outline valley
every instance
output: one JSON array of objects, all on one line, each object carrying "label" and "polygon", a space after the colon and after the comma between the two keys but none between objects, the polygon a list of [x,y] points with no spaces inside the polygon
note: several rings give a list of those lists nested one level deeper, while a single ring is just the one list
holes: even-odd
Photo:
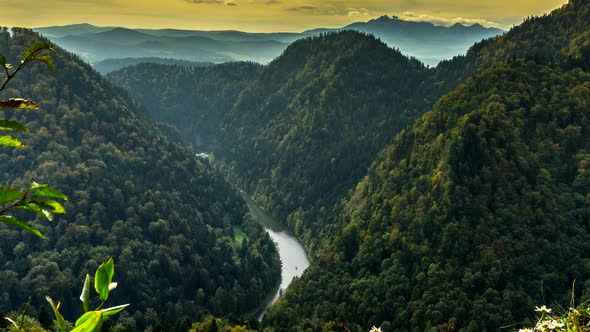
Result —
[{"label": "valley", "polygon": [[[43,316],[44,294],[59,298],[67,320],[79,313],[79,295],[71,289],[101,262],[112,256],[117,265],[115,302],[132,304],[115,320],[105,322],[104,331],[275,331],[462,331],[516,330],[550,319],[564,326],[590,326],[586,316],[590,281],[590,4],[583,0],[571,0],[547,14],[529,17],[506,32],[477,24],[438,26],[429,22],[413,22],[387,15],[333,29],[316,29],[298,33],[256,33],[168,29],[139,29],[77,25],[0,31],[1,62],[16,63],[26,46],[49,37],[56,45],[54,73],[36,63],[12,81],[6,95],[39,100],[39,111],[0,110],[0,118],[16,119],[32,130],[15,134],[28,148],[0,150],[1,186],[24,187],[35,181],[51,184],[71,197],[64,205],[66,213],[50,224],[32,220],[48,237],[42,241],[15,227],[0,227],[0,309],[15,318],[17,308],[30,297],[30,314],[40,332],[52,330],[53,321]],[[240,7],[223,3],[210,3],[214,6]]]},{"label": "valley", "polygon": [[294,278],[300,277],[309,266],[310,261],[304,247],[297,238],[284,224],[278,221],[262,209],[243,192],[242,194],[254,219],[263,226],[275,243],[277,247],[281,261],[281,282],[276,292],[260,314],[257,319],[262,319],[264,314],[270,305],[272,305],[287,288]]}]

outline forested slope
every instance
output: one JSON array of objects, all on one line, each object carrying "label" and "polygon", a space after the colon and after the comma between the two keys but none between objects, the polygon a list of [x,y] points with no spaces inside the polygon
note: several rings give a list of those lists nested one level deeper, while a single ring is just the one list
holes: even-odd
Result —
[{"label": "forested slope", "polygon": [[395,133],[432,105],[442,90],[424,83],[432,72],[417,61],[404,56],[373,37],[358,32],[342,31],[297,41],[272,63],[263,67],[248,63],[223,64],[205,68],[186,69],[168,66],[144,65],[130,67],[108,75],[111,80],[124,87],[147,108],[154,119],[177,127],[185,140],[198,149],[199,139],[203,148],[212,147],[216,157],[226,166],[225,172],[236,185],[252,194],[259,204],[283,220],[287,220],[311,249],[317,246],[319,235],[312,235],[325,227],[338,210],[337,205],[362,177],[379,150],[389,144]]},{"label": "forested slope", "polygon": [[491,330],[526,319],[536,304],[569,303],[569,292],[575,279],[577,295],[590,289],[590,208],[587,170],[590,147],[588,108],[590,99],[590,74],[579,69],[569,70],[554,69],[531,62],[518,61],[511,64],[500,64],[441,99],[435,108],[398,136],[394,144],[383,152],[357,187],[341,216],[343,231],[305,274],[304,279],[295,283],[265,317],[266,323],[287,332],[294,326],[320,325],[332,320],[345,322],[359,330],[389,320],[395,331],[441,329],[476,331]]},{"label": "forested slope", "polygon": [[[577,304],[590,287],[590,217],[588,207],[587,163],[590,134],[587,129],[590,94],[590,79],[585,52],[590,42],[588,12],[589,2],[573,1],[561,9],[539,18],[532,18],[506,34],[474,46],[465,59],[461,57],[437,67],[438,86],[468,81],[437,102],[434,108],[396,138],[394,144],[383,151],[342,211],[337,227],[343,230],[320,253],[303,278],[295,283],[265,317],[267,324],[286,330],[296,327],[320,326],[332,321],[346,322],[353,330],[381,324],[396,331],[437,329],[474,331],[491,330],[528,319],[535,305],[558,303],[566,306],[575,280]],[[321,299],[311,306],[308,299]]]},{"label": "forested slope", "polygon": [[266,209],[288,223],[313,251],[319,240],[318,232],[323,232],[336,210],[335,206],[362,177],[379,150],[389,144],[395,133],[428,108],[429,100],[424,97],[431,91],[421,91],[420,86],[430,72],[416,60],[404,56],[373,37],[356,32],[344,31],[300,40],[292,44],[280,57],[264,68],[258,78],[245,89],[223,121],[216,155],[226,166],[230,179],[250,193]]},{"label": "forested slope", "polygon": [[108,75],[109,79],[131,92],[134,98],[142,104],[153,119],[160,122],[174,126],[179,132],[185,143],[200,151],[210,151],[215,141],[223,118],[232,107],[239,95],[246,86],[258,76],[263,66],[249,62],[240,62],[215,65],[207,67],[195,67],[189,68],[150,63],[146,63],[124,68]]},{"label": "forested slope", "polygon": [[223,120],[215,153],[231,181],[252,194],[263,207],[288,223],[312,250],[314,261],[301,280],[297,279],[265,317],[264,323],[279,330],[334,329],[341,321],[353,330],[365,330],[370,326],[383,324],[385,330],[491,330],[529,318],[535,305],[569,302],[568,292],[576,279],[576,296],[588,291],[590,272],[589,224],[586,175],[589,136],[587,114],[589,97],[590,2],[573,0],[569,4],[543,17],[530,18],[504,35],[475,44],[467,54],[442,63],[435,69],[425,69],[419,62],[407,58],[372,37],[353,32],[332,33],[295,42],[279,58],[263,68],[256,80],[245,88]]},{"label": "forested slope", "polygon": [[552,12],[539,17],[529,17],[521,24],[516,26],[505,34],[484,40],[472,46],[465,56],[458,56],[450,60],[441,62],[438,67],[433,78],[433,84],[440,86],[447,85],[451,88],[490,67],[497,62],[518,59],[532,59],[539,63],[557,65],[568,68],[579,67],[588,70],[590,66],[590,3],[584,0],[570,0],[568,4]]},{"label": "forested slope", "polygon": [[[132,303],[121,319],[122,324],[142,330],[149,325],[166,330],[186,328],[204,310],[221,315],[239,315],[255,308],[278,282],[280,265],[273,243],[261,227],[249,219],[245,205],[239,196],[206,161],[196,159],[190,150],[168,139],[143,114],[121,89],[116,88],[80,60],[59,48],[54,56],[56,71],[50,74],[43,66],[31,66],[19,74],[6,91],[5,97],[28,97],[40,103],[39,111],[2,111],[2,117],[14,119],[26,124],[32,131],[21,136],[27,145],[26,149],[3,149],[0,153],[1,183],[26,188],[33,180],[51,184],[71,197],[65,206],[68,213],[51,224],[38,223],[48,239],[43,241],[12,228],[0,227],[0,309],[6,311],[17,308],[31,297],[33,308],[45,306],[45,294],[62,300],[62,310],[70,320],[79,312],[78,292],[85,274],[92,273],[101,262],[113,256],[117,265],[116,280],[119,284],[113,303]],[[4,28],[0,33],[0,51],[14,64],[25,47],[40,39],[30,30],[14,29],[14,37]],[[246,232],[247,240],[240,242],[232,233],[235,226]]]}]

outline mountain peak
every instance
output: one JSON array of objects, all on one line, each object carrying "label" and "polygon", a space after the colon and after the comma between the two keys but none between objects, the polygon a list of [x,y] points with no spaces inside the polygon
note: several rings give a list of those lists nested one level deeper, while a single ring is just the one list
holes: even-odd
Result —
[{"label": "mountain peak", "polygon": [[123,37],[130,38],[152,38],[151,36],[141,32],[132,29],[121,27],[117,27],[112,29],[95,33],[96,36],[100,36],[104,38],[119,38]]},{"label": "mountain peak", "polygon": [[472,24],[473,25],[468,25],[461,23],[458,22],[449,27],[449,28],[454,29],[460,29],[479,30],[483,30],[494,29],[492,28],[487,28],[482,25],[478,23]]}]

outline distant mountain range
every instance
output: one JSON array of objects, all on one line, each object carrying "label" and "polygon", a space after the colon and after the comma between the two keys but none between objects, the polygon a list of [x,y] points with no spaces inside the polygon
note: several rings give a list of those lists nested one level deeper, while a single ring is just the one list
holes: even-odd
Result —
[{"label": "distant mountain range", "polygon": [[144,29],[131,29],[119,27],[99,27],[88,24],[81,24],[47,27],[34,29],[59,45],[77,54],[92,64],[108,59],[133,58],[170,58],[187,61],[219,63],[233,61],[252,61],[262,63],[268,63],[282,53],[290,43],[300,38],[318,35],[326,32],[344,30],[355,30],[375,35],[390,46],[431,66],[435,66],[441,61],[463,53],[475,42],[503,33],[500,29],[484,27],[478,24],[470,26],[458,24],[450,27],[438,26],[428,22],[414,22],[401,20],[396,17],[383,16],[370,21],[354,23],[343,28],[329,29],[324,28],[305,31],[301,33],[252,33],[237,31],[210,31],[163,29],[158,30]]}]

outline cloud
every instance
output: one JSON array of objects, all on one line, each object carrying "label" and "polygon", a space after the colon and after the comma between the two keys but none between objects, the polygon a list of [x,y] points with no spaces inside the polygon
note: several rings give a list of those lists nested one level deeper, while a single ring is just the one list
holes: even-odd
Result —
[{"label": "cloud", "polygon": [[368,9],[364,8],[348,8],[346,12],[346,15],[350,17],[368,16],[370,14]]},{"label": "cloud", "polygon": [[225,2],[222,0],[186,0],[187,2],[197,4],[222,4]]},{"label": "cloud", "polygon": [[475,18],[468,18],[460,17],[450,18],[446,18],[425,14],[417,14],[413,12],[405,12],[397,16],[401,19],[409,21],[431,22],[436,25],[450,26],[454,24],[459,23],[465,25],[470,25],[479,24],[490,27],[496,27],[501,25],[496,22],[490,20]]},{"label": "cloud", "polygon": [[190,3],[197,4],[212,4],[232,6],[237,6],[238,4],[233,0],[184,0]]},{"label": "cloud", "polygon": [[276,5],[281,4],[281,2],[277,0],[268,0],[263,3],[266,5]]},{"label": "cloud", "polygon": [[302,5],[304,6],[292,7],[285,9],[288,11],[306,11],[315,10],[316,8],[316,7],[309,5]]}]

